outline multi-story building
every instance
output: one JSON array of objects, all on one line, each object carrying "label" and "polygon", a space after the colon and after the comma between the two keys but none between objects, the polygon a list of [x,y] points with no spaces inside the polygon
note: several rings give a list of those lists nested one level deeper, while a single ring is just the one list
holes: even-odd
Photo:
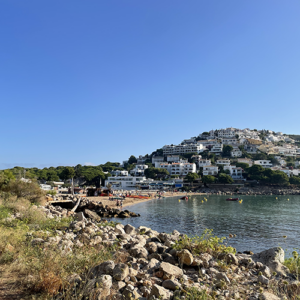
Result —
[{"label": "multi-story building", "polygon": [[235,138],[221,138],[221,140],[224,146],[225,145],[234,145],[238,143],[238,140]]},{"label": "multi-story building", "polygon": [[232,158],[233,157],[241,157],[242,155],[242,151],[237,147],[233,147],[233,149],[230,153]]},{"label": "multi-story building", "polygon": [[223,144],[216,144],[211,148],[210,152],[213,153],[221,153],[223,150]]},{"label": "multi-story building", "polygon": [[171,163],[173,164],[164,163],[160,164],[159,167],[160,168],[166,169],[169,173],[171,175],[185,176],[186,175],[189,173],[196,173],[196,164],[194,163],[184,163],[180,162],[178,163]]},{"label": "multi-story building", "polygon": [[203,169],[203,174],[204,176],[211,175],[215,176],[217,175],[219,170],[217,166],[213,166],[211,165],[209,166],[204,166]]},{"label": "multi-story building", "polygon": [[193,161],[197,164],[202,158],[202,156],[200,155],[194,155],[190,158],[194,160]]},{"label": "multi-story building", "polygon": [[124,170],[112,170],[114,171],[110,171],[111,175],[116,176],[128,176],[128,171]]},{"label": "multi-story building", "polygon": [[162,156],[153,156],[152,159],[152,164],[155,164],[157,162],[161,163],[164,162],[164,157]]},{"label": "multi-story building", "polygon": [[231,175],[232,179],[237,180],[242,180],[244,179],[242,175],[243,171],[244,170],[240,167],[232,166],[226,166],[225,165],[224,170],[229,170],[230,174],[230,177]]},{"label": "multi-story building", "polygon": [[135,165],[134,169],[130,170],[130,174],[134,176],[144,176],[144,173],[147,168],[148,170],[148,165]]},{"label": "multi-story building", "polygon": [[166,155],[182,154],[196,152],[194,153],[199,153],[203,152],[205,148],[203,145],[199,144],[186,144],[184,145],[167,145],[163,147],[163,154]]},{"label": "multi-story building", "polygon": [[230,165],[230,160],[225,158],[223,159],[218,159],[216,162],[217,165],[228,166]]},{"label": "multi-story building", "polygon": [[198,165],[199,169],[201,167],[210,166],[211,164],[211,160],[209,159],[201,159],[198,161]]},{"label": "multi-story building", "polygon": [[113,189],[132,189],[136,188],[139,184],[141,184],[146,181],[146,177],[142,177],[124,176],[119,176],[117,177],[107,177],[109,178],[105,181],[105,185],[111,184]]},{"label": "multi-story building", "polygon": [[271,168],[273,165],[270,160],[254,160],[254,164],[259,165],[260,165],[265,168]]},{"label": "multi-story building", "polygon": [[167,158],[167,162],[179,162],[180,160],[180,155],[168,155]]}]

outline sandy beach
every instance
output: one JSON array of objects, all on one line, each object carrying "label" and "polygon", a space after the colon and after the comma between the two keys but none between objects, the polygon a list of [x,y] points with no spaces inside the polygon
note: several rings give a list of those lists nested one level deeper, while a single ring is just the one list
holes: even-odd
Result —
[{"label": "sandy beach", "polygon": [[[151,197],[147,199],[142,199],[130,198],[126,197],[123,203],[123,208],[126,207],[136,204],[149,201],[154,199],[158,199],[156,197],[156,192],[149,192],[147,193],[143,192],[139,195],[143,195],[145,196],[150,193]],[[113,201],[109,200],[109,197],[89,196],[89,199],[94,201],[98,201],[103,203],[103,205],[108,205],[106,206],[117,208],[116,201]],[[205,193],[194,193],[178,192],[170,193],[172,192],[167,192],[162,195],[166,198],[173,197],[181,197],[187,195],[187,196],[198,195],[205,195]]]}]

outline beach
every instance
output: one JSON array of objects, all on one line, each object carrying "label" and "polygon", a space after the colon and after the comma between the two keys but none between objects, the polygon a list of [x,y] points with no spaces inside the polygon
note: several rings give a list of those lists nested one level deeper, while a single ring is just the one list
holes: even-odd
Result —
[{"label": "beach", "polygon": [[[156,196],[156,191],[154,192],[150,191],[146,193],[144,191],[140,193],[137,194],[140,195],[146,196],[149,194],[151,195],[150,198],[144,199],[132,198],[128,197],[127,196],[123,202],[123,208],[126,207],[136,204],[145,202],[149,201],[153,199],[157,199]],[[118,207],[116,204],[116,200],[112,201],[108,199],[112,197],[104,196],[100,196],[102,197],[96,196],[90,196],[86,198],[89,198],[90,200],[102,202],[102,203],[105,207],[106,205],[113,208],[117,208]],[[178,197],[196,195],[203,195],[206,193],[195,193],[177,192],[171,193],[173,192],[165,192],[164,194],[163,192],[163,197],[167,198],[172,197]]]}]

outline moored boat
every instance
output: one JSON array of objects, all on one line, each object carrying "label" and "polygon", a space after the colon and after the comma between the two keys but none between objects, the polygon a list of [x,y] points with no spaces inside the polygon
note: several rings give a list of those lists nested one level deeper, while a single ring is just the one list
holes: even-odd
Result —
[{"label": "moored boat", "polygon": [[240,199],[238,198],[227,198],[226,201],[238,201]]},{"label": "moored boat", "polygon": [[188,200],[188,197],[186,196],[184,196],[179,199],[183,200]]}]

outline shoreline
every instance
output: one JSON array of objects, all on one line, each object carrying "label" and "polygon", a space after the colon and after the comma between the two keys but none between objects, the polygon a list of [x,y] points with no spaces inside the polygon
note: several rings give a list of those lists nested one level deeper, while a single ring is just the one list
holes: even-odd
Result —
[{"label": "shoreline", "polygon": [[[154,195],[148,199],[143,199],[129,198],[125,198],[122,209],[123,208],[128,207],[137,204],[147,202],[153,200],[158,200],[158,198],[154,197]],[[120,207],[116,205],[116,201],[111,201],[108,196],[100,197],[93,197],[89,196],[88,198],[93,201],[102,202],[103,205],[106,206],[113,208],[120,208]],[[187,195],[188,196],[206,195],[206,193],[189,193],[183,192],[171,193],[167,192],[164,197],[163,199],[175,197],[182,197]]]}]

